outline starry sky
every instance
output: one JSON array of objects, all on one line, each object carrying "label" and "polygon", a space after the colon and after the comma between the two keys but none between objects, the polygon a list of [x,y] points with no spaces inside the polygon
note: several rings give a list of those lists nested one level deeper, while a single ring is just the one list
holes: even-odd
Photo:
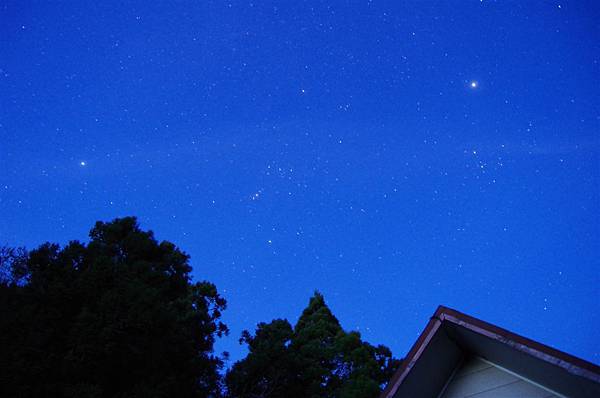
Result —
[{"label": "starry sky", "polygon": [[315,288],[321,291],[346,330],[359,330],[368,342],[386,344],[403,357],[440,303],[600,364],[600,82],[600,7],[596,1],[437,1],[224,2],[220,1],[147,2],[98,1],[28,2],[0,0],[0,244],[33,248],[46,241],[86,240],[94,221],[136,214],[142,226],[190,253],[194,279],[214,281],[230,305],[224,316],[232,334],[217,345],[238,360],[245,352],[237,343],[241,330],[281,316],[295,322]]}]

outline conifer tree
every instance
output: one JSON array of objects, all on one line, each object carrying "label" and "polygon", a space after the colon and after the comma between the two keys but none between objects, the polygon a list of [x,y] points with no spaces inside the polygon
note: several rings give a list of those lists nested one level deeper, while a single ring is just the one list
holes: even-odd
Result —
[{"label": "conifer tree", "polygon": [[249,353],[246,358],[236,363],[228,373],[226,379],[229,397],[234,398],[278,398],[282,397],[295,398],[305,397],[314,398],[376,398],[384,385],[400,362],[393,358],[390,350],[384,346],[375,347],[363,341],[358,332],[345,332],[337,319],[326,304],[323,296],[317,292],[310,299],[293,330],[286,320],[275,320],[269,324],[260,323],[254,335],[244,331],[241,342],[248,345]]}]

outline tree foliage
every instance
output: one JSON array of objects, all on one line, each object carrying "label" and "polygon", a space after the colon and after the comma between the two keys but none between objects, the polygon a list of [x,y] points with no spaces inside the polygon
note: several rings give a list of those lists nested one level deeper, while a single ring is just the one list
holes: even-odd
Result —
[{"label": "tree foliage", "polygon": [[316,292],[293,329],[287,320],[277,319],[268,324],[260,322],[254,335],[246,331],[242,334],[241,343],[247,344],[249,352],[246,358],[236,363],[228,373],[226,379],[229,396],[233,398],[294,398],[298,397],[323,398],[366,398],[377,397],[383,386],[389,379],[400,362],[393,358],[390,350],[384,346],[373,346],[362,340],[359,332],[346,332],[327,306],[322,295]]},{"label": "tree foliage", "polygon": [[106,223],[98,222],[90,232],[89,244],[73,241],[63,247],[47,242],[31,252],[18,248],[0,247],[0,396],[12,397],[151,398],[166,397],[297,398],[376,398],[398,364],[387,347],[375,346],[363,341],[359,332],[345,332],[319,292],[315,293],[294,326],[284,319],[258,324],[255,333],[243,331],[240,342],[248,346],[249,354],[237,363],[222,377],[223,360],[212,353],[215,339],[227,333],[227,327],[219,320],[227,304],[210,282],[191,282],[189,257],[170,242],[157,242],[151,231],[142,231],[133,216]]},{"label": "tree foliage", "polygon": [[157,242],[151,231],[141,231],[135,218],[129,217],[106,223],[98,222],[91,231],[89,245],[74,241],[62,248],[55,244],[47,243],[30,252],[4,248],[0,252],[0,396],[21,397],[59,396],[64,397],[207,397],[219,395],[221,359],[213,354],[214,339],[226,333],[228,328],[219,320],[226,304],[213,284],[206,282],[191,283],[189,257],[170,242]]}]

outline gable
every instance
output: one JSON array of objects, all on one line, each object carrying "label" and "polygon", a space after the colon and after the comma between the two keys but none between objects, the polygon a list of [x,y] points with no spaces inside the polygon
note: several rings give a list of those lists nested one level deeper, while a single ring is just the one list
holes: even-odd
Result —
[{"label": "gable", "polygon": [[[454,310],[440,306],[423,331],[382,393],[380,398],[448,398],[463,397],[484,398],[494,396],[592,398],[600,397],[600,368],[596,365]],[[481,362],[491,365],[469,375],[466,367],[483,366]],[[481,361],[464,362],[476,356]]]}]

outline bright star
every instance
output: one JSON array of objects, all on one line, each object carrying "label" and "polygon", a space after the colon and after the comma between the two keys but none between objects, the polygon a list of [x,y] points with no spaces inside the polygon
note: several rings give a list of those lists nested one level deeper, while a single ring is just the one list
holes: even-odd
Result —
[{"label": "bright star", "polygon": [[478,82],[476,81],[471,81],[470,83],[470,87],[473,88],[473,89],[478,87]]},{"label": "bright star", "polygon": [[82,165],[82,167],[87,165],[88,164],[84,161],[82,161],[78,164],[80,164],[81,167]]}]

